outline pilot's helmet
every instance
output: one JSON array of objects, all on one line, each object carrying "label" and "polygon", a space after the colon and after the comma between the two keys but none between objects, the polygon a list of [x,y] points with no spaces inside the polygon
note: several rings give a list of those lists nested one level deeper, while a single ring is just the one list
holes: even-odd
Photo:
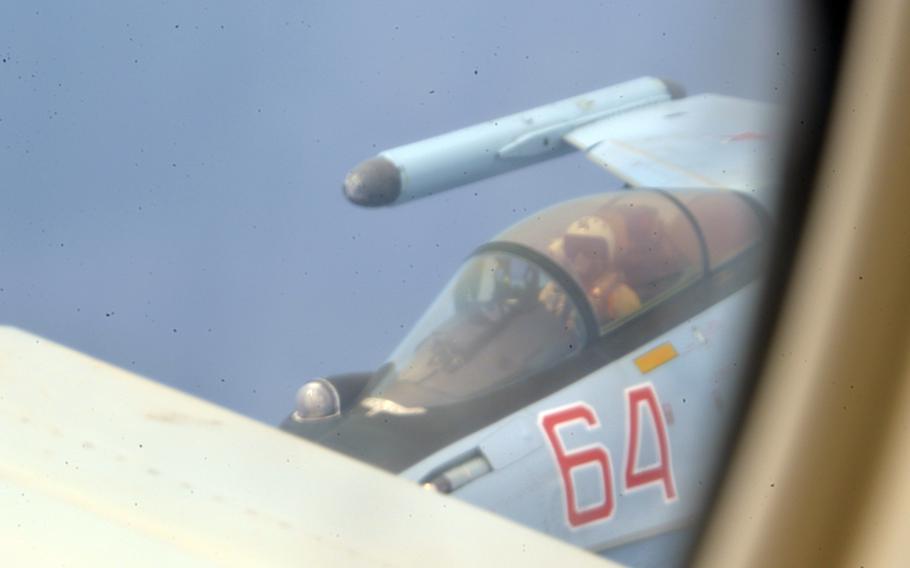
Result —
[{"label": "pilot's helmet", "polygon": [[611,228],[603,219],[597,216],[585,216],[572,223],[567,230],[562,240],[562,253],[569,261],[575,263],[580,257],[585,257],[585,263],[591,266],[604,266],[615,257],[615,237]]}]

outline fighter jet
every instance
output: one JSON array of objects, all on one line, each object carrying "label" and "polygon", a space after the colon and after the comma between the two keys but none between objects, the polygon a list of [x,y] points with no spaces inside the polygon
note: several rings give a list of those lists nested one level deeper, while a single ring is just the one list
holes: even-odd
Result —
[{"label": "fighter jet", "polygon": [[354,204],[371,207],[396,206],[578,150],[625,183],[615,190],[558,204],[528,217],[477,248],[378,371],[321,377],[304,383],[283,429],[405,477],[433,491],[451,495],[613,559],[635,565],[672,564],[683,560],[706,496],[713,488],[721,444],[730,426],[741,385],[739,372],[760,287],[773,200],[777,114],[771,105],[715,94],[687,96],[673,82],[645,77],[386,151],[356,166],[344,179],[344,193]]}]

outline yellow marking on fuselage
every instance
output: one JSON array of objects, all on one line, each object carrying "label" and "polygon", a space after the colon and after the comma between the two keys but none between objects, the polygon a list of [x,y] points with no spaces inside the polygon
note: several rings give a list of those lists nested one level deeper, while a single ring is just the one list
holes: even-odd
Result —
[{"label": "yellow marking on fuselage", "polygon": [[634,362],[637,368],[644,374],[649,372],[677,357],[678,353],[674,347],[670,342],[666,342],[650,350],[639,357],[635,358]]}]

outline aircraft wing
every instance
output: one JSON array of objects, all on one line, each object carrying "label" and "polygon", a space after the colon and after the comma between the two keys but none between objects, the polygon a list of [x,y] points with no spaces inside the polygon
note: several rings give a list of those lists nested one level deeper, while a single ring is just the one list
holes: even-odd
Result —
[{"label": "aircraft wing", "polygon": [[761,191],[775,182],[780,168],[776,165],[781,120],[774,105],[709,93],[684,98],[682,89],[672,82],[652,77],[643,77],[381,152],[353,168],[344,179],[344,192],[353,203],[365,206],[399,205],[560,156],[576,149],[633,187],[680,188],[724,188],[753,193],[768,206],[769,192]]},{"label": "aircraft wing", "polygon": [[259,423],[24,332],[0,326],[0,542],[5,566],[69,565],[192,566],[314,566],[359,565],[378,566],[512,564],[541,564],[603,565],[597,557],[453,499],[420,490],[412,484]]},{"label": "aircraft wing", "polygon": [[586,153],[589,158],[632,186],[671,188],[684,187],[712,187],[734,189],[756,193],[773,182],[779,170],[774,165],[774,132],[778,119],[773,106],[753,101],[711,94],[702,94],[663,102],[607,117],[574,129],[563,137],[565,141]]}]

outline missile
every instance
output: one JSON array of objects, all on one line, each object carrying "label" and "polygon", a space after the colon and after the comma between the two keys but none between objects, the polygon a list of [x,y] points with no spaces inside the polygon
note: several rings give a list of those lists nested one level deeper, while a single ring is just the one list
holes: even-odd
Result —
[{"label": "missile", "polygon": [[358,205],[375,207],[399,204],[454,188],[565,154],[575,149],[563,140],[564,135],[585,124],[642,107],[682,96],[682,90],[678,85],[662,79],[643,77],[420,141],[383,151],[376,156],[359,164],[346,175],[342,189],[348,199]]}]

